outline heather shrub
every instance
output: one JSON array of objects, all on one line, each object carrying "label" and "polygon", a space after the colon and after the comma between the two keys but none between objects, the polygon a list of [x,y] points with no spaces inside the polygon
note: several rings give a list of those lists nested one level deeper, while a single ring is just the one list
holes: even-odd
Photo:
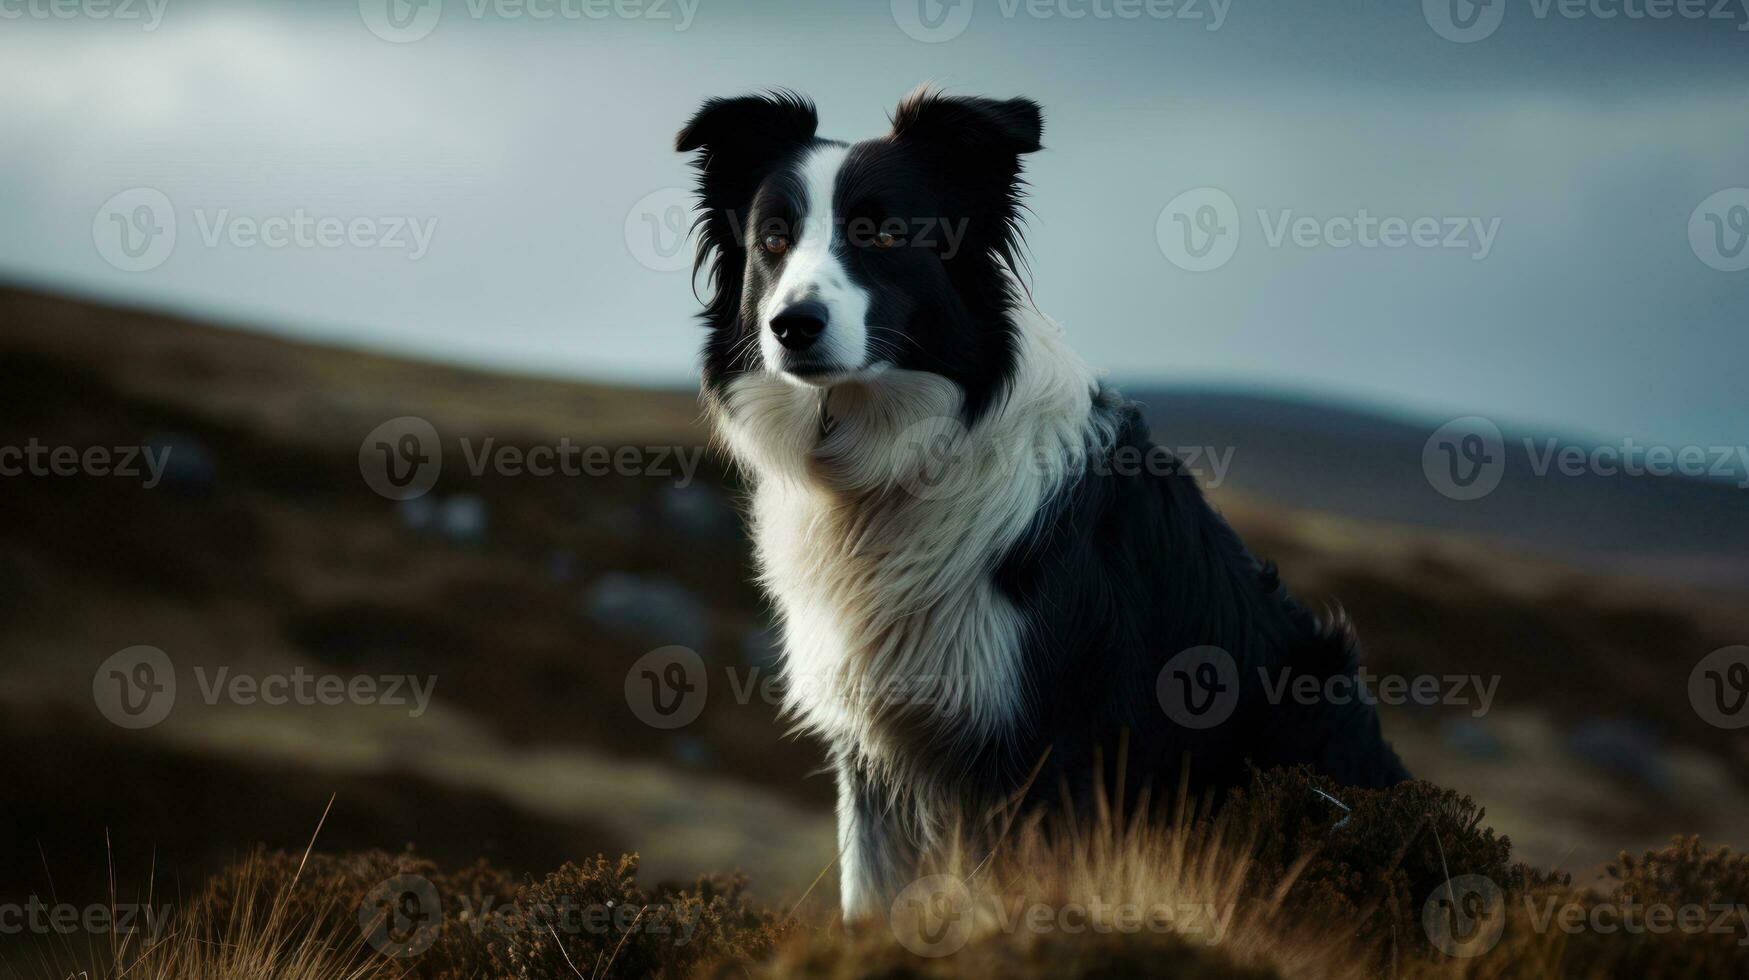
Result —
[{"label": "heather shrub", "polygon": [[[1032,820],[1005,827],[997,840],[964,847],[925,870],[965,884],[971,926],[951,948],[919,949],[902,910],[846,926],[823,895],[790,919],[751,900],[741,875],[707,875],[687,884],[640,885],[638,855],[598,856],[522,882],[483,862],[452,872],[410,852],[335,855],[259,853],[209,881],[180,925],[180,941],[126,967],[128,976],[374,978],[565,980],[619,978],[1060,978],[1358,978],[1749,977],[1749,924],[1736,917],[1749,892],[1749,857],[1687,837],[1637,857],[1623,853],[1600,886],[1575,889],[1568,878],[1513,863],[1510,842],[1484,825],[1485,812],[1468,797],[1419,781],[1383,790],[1340,789],[1305,769],[1261,772],[1211,814],[1209,801],[1088,815],[1063,834]],[[1471,958],[1454,957],[1430,940],[1421,917],[1447,878],[1485,877],[1499,889],[1499,939]],[[359,909],[383,902],[383,881],[427,882],[442,906],[416,955],[393,959],[365,940]],[[1103,903],[1223,909],[1220,930],[1186,919],[1158,929],[1020,927],[1027,907]],[[1598,928],[1651,906],[1706,909],[1705,929]]]}]

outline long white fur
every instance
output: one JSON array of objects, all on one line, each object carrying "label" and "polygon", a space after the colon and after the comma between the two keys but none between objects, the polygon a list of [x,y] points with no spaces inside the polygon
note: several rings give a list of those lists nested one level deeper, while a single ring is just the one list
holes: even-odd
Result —
[{"label": "long white fur", "polygon": [[[891,784],[903,782],[902,741],[882,729],[881,692],[932,682],[952,699],[953,720],[969,741],[988,738],[1015,724],[1032,693],[1023,689],[1018,654],[1028,625],[1022,612],[996,590],[990,574],[1052,499],[1081,472],[1088,454],[1108,448],[1114,433],[1091,411],[1095,376],[1066,345],[1059,327],[1040,313],[1017,311],[1018,364],[1007,393],[969,432],[959,425],[961,391],[941,376],[895,369],[830,389],[831,434],[821,437],[819,394],[767,373],[733,380],[715,413],[728,449],[753,478],[752,523],[760,581],[780,612],[785,653],[786,708],[800,728],[826,737],[844,760]],[[844,906],[863,913],[889,855],[863,854],[850,815],[840,808]],[[910,832],[933,837],[956,815],[930,812],[923,798]],[[915,787],[891,785],[894,795],[903,798]]]}]

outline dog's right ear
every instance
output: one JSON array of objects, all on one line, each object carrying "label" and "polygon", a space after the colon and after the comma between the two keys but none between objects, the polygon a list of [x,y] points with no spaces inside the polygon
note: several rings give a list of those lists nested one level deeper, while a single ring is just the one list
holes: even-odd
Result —
[{"label": "dog's right ear", "polygon": [[676,149],[681,152],[701,151],[692,162],[699,171],[700,210],[741,211],[772,167],[798,147],[813,140],[818,121],[814,103],[799,94],[781,90],[767,95],[708,99],[676,137]]},{"label": "dog's right ear", "polygon": [[707,271],[709,295],[705,302],[704,320],[718,326],[738,322],[742,278],[746,260],[743,236],[753,195],[770,171],[797,148],[813,140],[818,118],[813,102],[793,92],[780,91],[768,95],[708,99],[676,137],[676,149],[681,152],[699,151],[692,162],[699,172],[696,228],[699,232],[694,268],[694,288],[699,270]]}]

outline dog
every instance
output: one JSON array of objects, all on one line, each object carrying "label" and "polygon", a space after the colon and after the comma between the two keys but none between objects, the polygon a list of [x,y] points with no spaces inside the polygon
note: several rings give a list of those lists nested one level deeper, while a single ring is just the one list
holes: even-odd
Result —
[{"label": "dog", "polygon": [[[1005,806],[1040,810],[1067,789],[1072,802],[1087,805],[1107,777],[1217,791],[1241,784],[1251,768],[1308,764],[1343,785],[1382,787],[1408,778],[1368,699],[1287,699],[1285,681],[1355,679],[1357,642],[1346,616],[1311,614],[1245,546],[1182,468],[1134,465],[1171,458],[1153,444],[1140,414],[1068,348],[1060,327],[1033,308],[1022,285],[1023,156],[1041,150],[1042,110],[1033,100],[950,96],[923,88],[902,99],[887,136],[852,144],[818,137],[815,105],[792,91],[707,100],[676,137],[697,172],[695,285],[705,276],[702,399],[718,437],[746,478],[758,576],[781,621],[786,713],[825,744],[837,783],[842,903],[847,919],[882,912],[926,858],[969,822]],[[1218,701],[1222,718],[1196,717]]]}]

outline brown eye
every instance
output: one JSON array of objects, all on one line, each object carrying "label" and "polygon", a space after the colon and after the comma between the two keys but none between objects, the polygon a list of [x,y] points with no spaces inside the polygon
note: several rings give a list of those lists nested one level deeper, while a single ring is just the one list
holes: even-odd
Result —
[{"label": "brown eye", "polygon": [[872,241],[874,247],[882,249],[892,248],[896,245],[901,244],[901,240],[889,233],[882,232],[875,235]]},{"label": "brown eye", "polygon": [[761,243],[764,250],[771,254],[781,254],[787,251],[791,243],[790,239],[786,236],[778,234],[773,234],[765,237]]}]

